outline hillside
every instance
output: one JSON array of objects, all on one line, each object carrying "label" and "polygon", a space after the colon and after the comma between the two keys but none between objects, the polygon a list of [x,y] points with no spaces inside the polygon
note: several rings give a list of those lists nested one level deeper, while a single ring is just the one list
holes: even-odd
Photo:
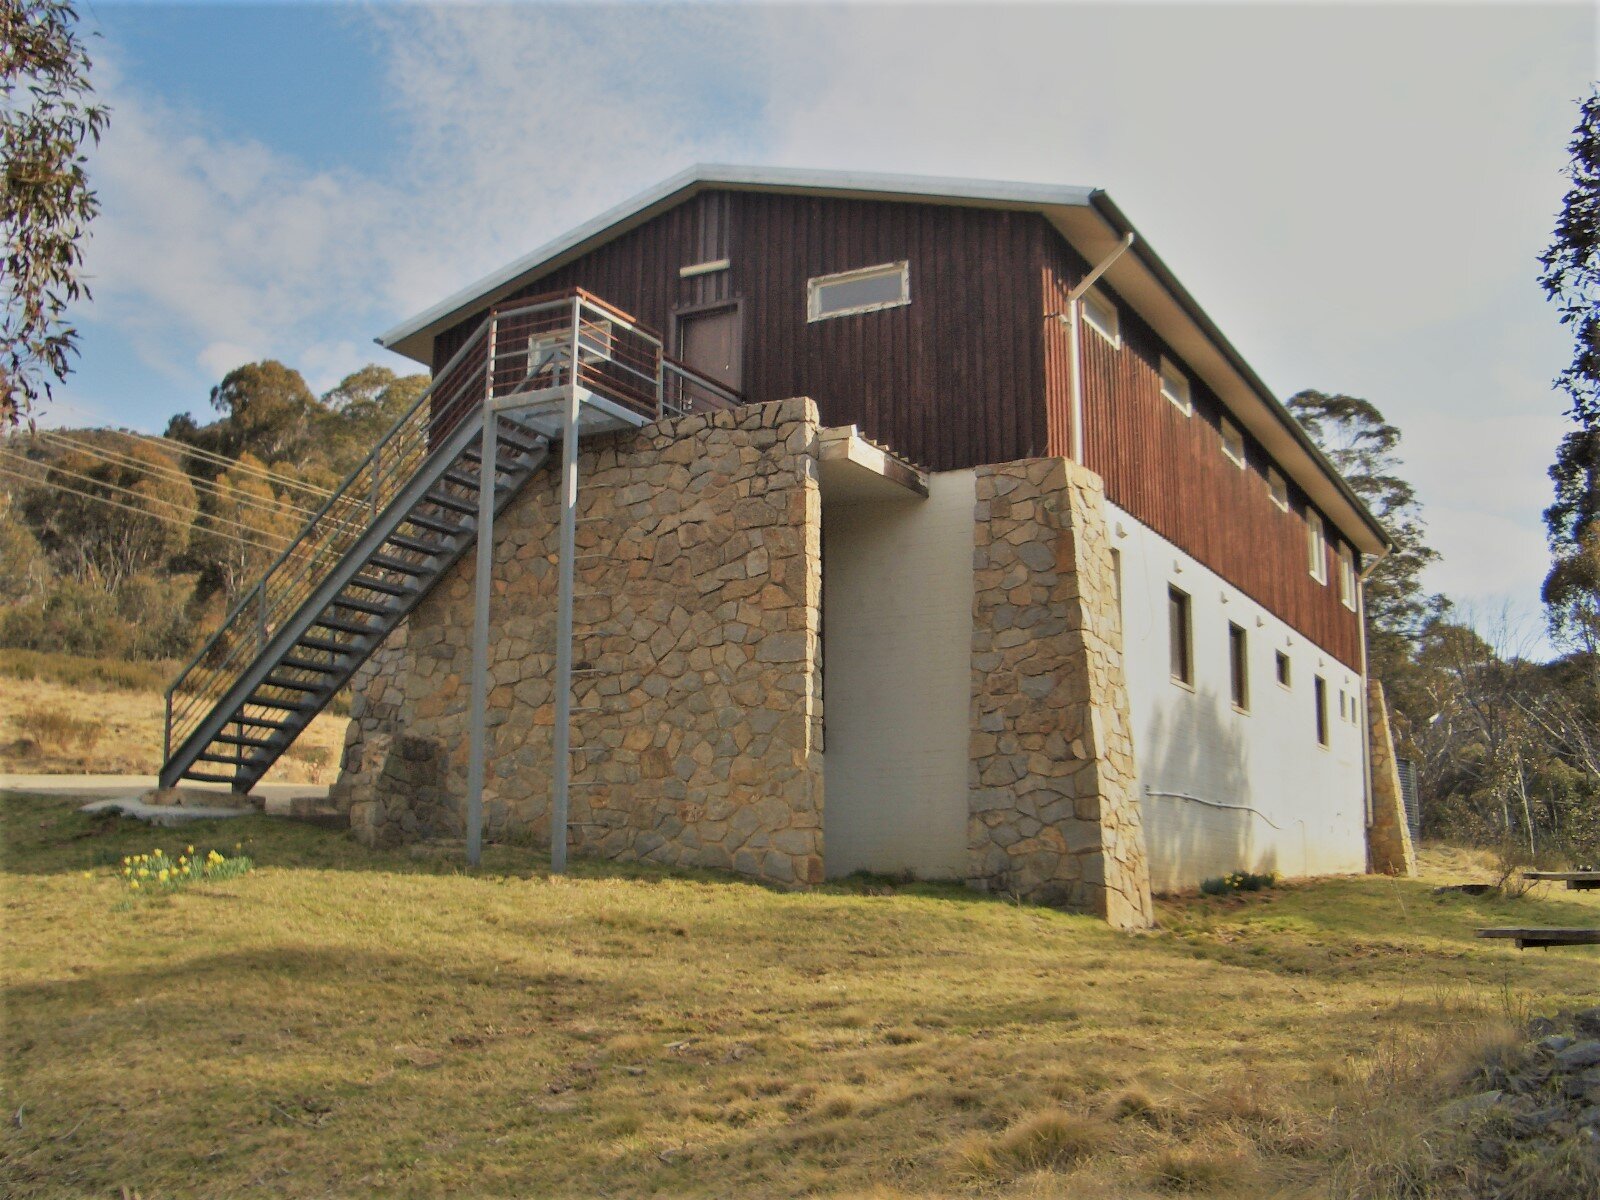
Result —
[{"label": "hillside", "polygon": [[[1094,920],[978,897],[959,888],[865,880],[794,895],[727,880],[581,862],[572,877],[550,878],[534,850],[490,846],[481,872],[462,872],[458,846],[369,853],[341,835],[262,817],[175,836],[116,821],[89,822],[62,800],[11,796],[3,801],[7,1072],[0,1186],[8,1195],[327,1195],[1164,1196],[1453,1196],[1470,1194],[1452,1156],[1461,1137],[1435,1111],[1452,1096],[1481,1089],[1485,1059],[1503,1050],[1512,1019],[1592,1002],[1597,957],[1584,949],[1525,954],[1472,940],[1478,923],[1597,922],[1600,900],[1547,891],[1516,900],[1432,895],[1430,881],[1324,879],[1239,897],[1163,902],[1158,933],[1120,936]],[[152,901],[133,898],[117,880],[121,856],[185,842],[231,853],[237,840],[258,865],[250,875]],[[1432,858],[1435,880],[1464,861]]]}]

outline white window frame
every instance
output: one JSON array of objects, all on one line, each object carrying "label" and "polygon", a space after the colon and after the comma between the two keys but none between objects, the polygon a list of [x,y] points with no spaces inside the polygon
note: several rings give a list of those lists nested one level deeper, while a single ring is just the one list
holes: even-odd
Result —
[{"label": "white window frame", "polygon": [[1189,378],[1175,362],[1162,354],[1159,365],[1160,389],[1161,395],[1187,416],[1191,416],[1193,412],[1192,392]]},{"label": "white window frame", "polygon": [[1267,480],[1270,500],[1285,513],[1290,509],[1287,482],[1284,476],[1274,467],[1268,467]]},{"label": "white window frame", "polygon": [[1219,430],[1222,451],[1226,457],[1242,470],[1246,467],[1246,456],[1244,440],[1242,431],[1224,416],[1220,421]]},{"label": "white window frame", "polygon": [[1355,611],[1357,606],[1356,591],[1356,576],[1354,554],[1352,548],[1341,542],[1336,549],[1339,563],[1339,591],[1341,603],[1351,611]]},{"label": "white window frame", "polygon": [[1116,348],[1121,348],[1120,317],[1117,308],[1111,300],[1097,290],[1091,289],[1080,298],[1082,322]]},{"label": "white window frame", "polygon": [[[807,310],[809,323],[845,316],[880,311],[907,305],[911,302],[908,260],[882,264],[814,277],[807,280]],[[896,299],[869,303],[823,312],[821,308],[821,297],[823,290],[832,285],[852,283],[871,278],[892,276],[898,274],[900,283],[900,296]]]},{"label": "white window frame", "polygon": [[1308,507],[1306,519],[1307,524],[1309,572],[1311,576],[1317,583],[1326,585],[1328,581],[1326,531],[1322,516],[1316,511]]}]

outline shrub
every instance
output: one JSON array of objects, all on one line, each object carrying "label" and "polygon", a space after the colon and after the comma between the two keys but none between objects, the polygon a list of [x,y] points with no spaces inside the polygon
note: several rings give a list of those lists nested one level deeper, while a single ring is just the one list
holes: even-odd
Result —
[{"label": "shrub", "polygon": [[43,708],[16,715],[12,720],[21,733],[42,747],[52,745],[65,752],[76,747],[86,752],[91,751],[98,742],[104,730],[102,723],[95,719],[77,717],[59,708]]},{"label": "shrub", "polygon": [[1199,888],[1203,894],[1215,896],[1258,891],[1275,887],[1277,882],[1276,874],[1271,872],[1260,874],[1242,871],[1204,880]]},{"label": "shrub", "polygon": [[0,649],[0,675],[24,681],[45,680],[83,689],[104,688],[132,691],[163,691],[176,673],[178,664],[172,660],[135,661],[113,658],[96,658],[34,650]]}]

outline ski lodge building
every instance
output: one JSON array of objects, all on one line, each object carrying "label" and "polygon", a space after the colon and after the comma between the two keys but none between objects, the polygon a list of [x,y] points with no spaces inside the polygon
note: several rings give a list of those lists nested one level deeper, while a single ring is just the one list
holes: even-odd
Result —
[{"label": "ski lodge building", "polygon": [[695,166],[392,329],[380,343],[431,369],[435,383],[174,685],[164,781],[223,778],[244,791],[339,688],[353,683],[353,718],[335,796],[373,844],[434,836],[567,838],[575,853],[726,869],[786,886],[863,870],[950,880],[1092,911],[1125,928],[1149,923],[1151,895],[1240,869],[1301,876],[1403,868],[1408,851],[1381,700],[1364,677],[1362,574],[1389,546],[1383,529],[1102,190],[759,168]]}]

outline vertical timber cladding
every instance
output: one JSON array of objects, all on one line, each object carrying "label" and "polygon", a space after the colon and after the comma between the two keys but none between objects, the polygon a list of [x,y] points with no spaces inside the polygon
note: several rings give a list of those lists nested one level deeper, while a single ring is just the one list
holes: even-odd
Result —
[{"label": "vertical timber cladding", "polygon": [[[1318,584],[1309,573],[1306,495],[1290,480],[1290,511],[1281,510],[1270,499],[1265,473],[1272,464],[1263,448],[1245,430],[1246,466],[1242,470],[1221,451],[1219,423],[1224,411],[1219,398],[1188,367],[1194,412],[1188,417],[1160,394],[1159,363],[1162,353],[1182,362],[1112,289],[1104,288],[1118,308],[1122,342],[1120,350],[1086,325],[1079,331],[1084,360],[1083,400],[1086,465],[1103,477],[1107,498],[1236,586],[1352,669],[1361,670],[1359,617],[1340,602],[1333,546],[1338,533],[1330,521],[1327,584]],[[1049,319],[1045,333],[1046,405],[1050,421],[1050,454],[1071,457],[1069,332],[1062,322]],[[1065,311],[1067,291],[1089,268],[1058,236],[1049,240],[1043,272],[1045,313]]]},{"label": "vertical timber cladding", "polygon": [[[742,305],[744,356],[742,390],[751,403],[809,394],[817,401],[823,425],[859,424],[864,434],[920,464],[942,471],[1047,454],[1038,263],[1052,232],[1039,214],[934,204],[849,200],[755,192],[705,191],[519,290],[522,296],[580,285],[667,336],[675,313],[737,299]],[[811,277],[901,260],[910,262],[910,305],[808,322],[807,282]],[[434,365],[442,365],[481,319],[481,312],[441,335],[434,347]],[[731,269],[682,279],[681,266],[729,258]]]}]

